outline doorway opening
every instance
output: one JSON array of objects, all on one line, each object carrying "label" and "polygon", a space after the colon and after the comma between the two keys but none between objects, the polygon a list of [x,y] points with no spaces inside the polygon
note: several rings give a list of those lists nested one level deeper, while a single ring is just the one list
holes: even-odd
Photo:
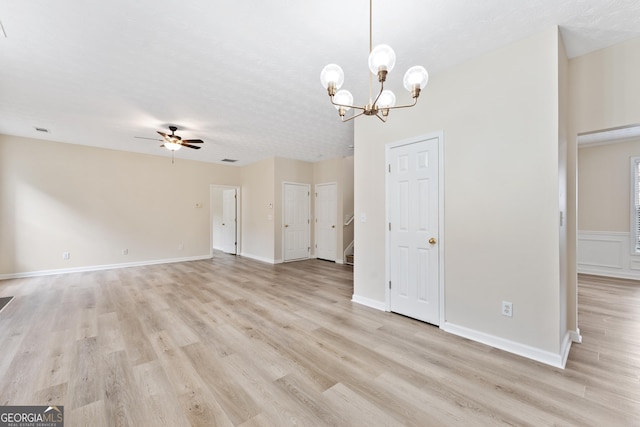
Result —
[{"label": "doorway opening", "polygon": [[234,255],[240,254],[241,231],[240,210],[241,203],[240,192],[241,187],[211,184],[210,187],[210,248],[212,256],[214,250]]}]

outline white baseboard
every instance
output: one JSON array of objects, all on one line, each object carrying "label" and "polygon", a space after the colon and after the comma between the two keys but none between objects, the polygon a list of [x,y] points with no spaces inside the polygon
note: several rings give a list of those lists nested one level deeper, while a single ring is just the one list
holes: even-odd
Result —
[{"label": "white baseboard", "polygon": [[577,259],[577,273],[636,280],[640,280],[640,254],[635,254],[631,252],[630,233],[626,232],[590,231],[578,230]]},{"label": "white baseboard", "polygon": [[273,264],[280,263],[274,259],[270,259],[265,257],[259,256],[244,252],[240,252],[240,256],[252,259],[258,261],[266,263]]},{"label": "white baseboard", "polygon": [[555,367],[564,369],[571,345],[570,333],[567,333],[563,341],[561,353],[555,353],[540,349],[492,335],[447,322],[440,326],[444,331],[509,352],[527,358]]},{"label": "white baseboard", "polygon": [[558,367],[565,368],[573,340],[572,339],[572,331],[567,331],[561,345],[560,352],[561,362],[561,366]]},{"label": "white baseboard", "polygon": [[356,295],[352,295],[352,302],[353,302],[372,308],[382,311],[386,311],[386,304],[383,302]]},{"label": "white baseboard", "polygon": [[575,331],[569,331],[571,338],[571,339],[574,343],[578,343],[578,344],[582,343],[582,336],[581,336],[579,328]]},{"label": "white baseboard", "polygon": [[9,274],[0,274],[0,280],[23,278],[72,273],[96,271],[134,267],[181,262],[183,262],[210,259],[212,255],[204,255],[200,256],[157,260],[112,264],[59,269],[44,270]]}]

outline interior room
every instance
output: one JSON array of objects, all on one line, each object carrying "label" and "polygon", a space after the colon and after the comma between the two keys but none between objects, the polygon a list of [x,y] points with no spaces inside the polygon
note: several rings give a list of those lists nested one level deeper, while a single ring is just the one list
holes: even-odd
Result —
[{"label": "interior room", "polygon": [[640,4],[622,1],[539,0],[525,4],[502,0],[463,4],[449,1],[333,0],[313,4],[285,2],[55,2],[0,2],[0,408],[37,405],[63,413],[66,425],[199,425],[234,426],[338,425],[636,425],[640,406],[640,57]]}]

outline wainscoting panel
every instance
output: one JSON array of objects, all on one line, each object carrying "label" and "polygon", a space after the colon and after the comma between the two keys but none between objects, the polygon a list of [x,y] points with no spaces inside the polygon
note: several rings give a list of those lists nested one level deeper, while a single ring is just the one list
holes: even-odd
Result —
[{"label": "wainscoting panel", "polygon": [[577,258],[577,265],[578,273],[640,280],[640,255],[631,254],[630,233],[624,232],[578,231]]}]

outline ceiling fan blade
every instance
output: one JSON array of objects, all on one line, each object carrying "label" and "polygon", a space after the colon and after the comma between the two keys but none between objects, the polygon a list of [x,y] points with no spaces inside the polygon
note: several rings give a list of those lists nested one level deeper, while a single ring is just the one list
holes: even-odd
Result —
[{"label": "ceiling fan blade", "polygon": [[135,136],[134,138],[140,139],[153,140],[158,141],[162,141],[162,139],[154,138],[143,137]]},{"label": "ceiling fan blade", "polygon": [[188,144],[187,144],[183,142],[183,143],[179,144],[181,145],[189,148],[195,149],[199,149],[201,148],[200,146],[196,146]]},{"label": "ceiling fan blade", "polygon": [[166,134],[162,132],[158,131],[156,132],[162,136],[162,137],[166,139],[169,135]]},{"label": "ceiling fan blade", "polygon": [[163,144],[159,147],[164,148],[165,148],[165,145]]},{"label": "ceiling fan blade", "polygon": [[193,139],[191,140],[184,140],[181,142],[186,143],[192,143],[190,144],[199,143],[203,143],[205,142],[199,139]]}]

